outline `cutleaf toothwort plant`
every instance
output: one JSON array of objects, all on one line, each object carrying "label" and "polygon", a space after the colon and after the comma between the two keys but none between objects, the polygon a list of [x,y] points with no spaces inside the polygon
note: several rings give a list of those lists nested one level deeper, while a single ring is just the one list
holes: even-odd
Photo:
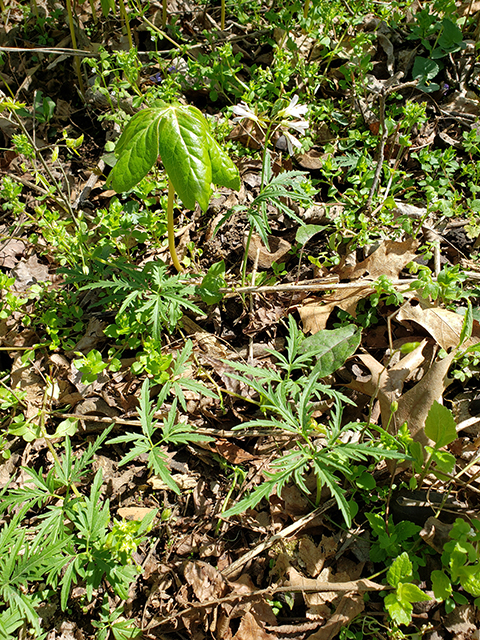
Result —
[{"label": "cutleaf toothwort plant", "polygon": [[[239,373],[231,373],[231,377],[249,386],[258,393],[260,413],[259,417],[236,428],[243,430],[254,428],[269,428],[286,432],[292,435],[293,444],[288,451],[279,452],[279,457],[272,462],[265,481],[248,496],[226,511],[222,517],[229,517],[254,507],[263,499],[275,493],[280,495],[283,487],[293,481],[306,495],[310,494],[305,477],[312,472],[316,479],[317,489],[315,504],[319,503],[323,486],[327,487],[335,499],[347,525],[351,525],[353,514],[338,474],[347,475],[352,464],[372,458],[378,460],[388,458],[403,459],[407,456],[401,451],[387,450],[376,444],[373,435],[360,423],[350,423],[342,426],[343,403],[351,402],[346,396],[320,381],[333,372],[350,356],[355,352],[360,342],[360,332],[353,324],[339,329],[322,331],[306,339],[290,315],[286,355],[273,351],[277,369],[261,369],[254,366],[239,364],[232,365]],[[326,398],[334,399],[334,406],[325,424],[319,424],[313,417],[315,403]]]}]

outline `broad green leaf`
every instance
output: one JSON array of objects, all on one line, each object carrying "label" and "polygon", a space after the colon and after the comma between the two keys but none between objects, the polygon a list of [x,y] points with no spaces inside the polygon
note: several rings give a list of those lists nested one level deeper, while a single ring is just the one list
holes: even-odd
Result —
[{"label": "broad green leaf", "polygon": [[420,589],[417,585],[410,583],[402,583],[398,585],[397,592],[397,597],[403,602],[409,602],[411,603],[428,601],[432,598]]},{"label": "broad green leaf", "polygon": [[480,566],[477,564],[464,567],[464,570],[460,576],[460,583],[463,589],[475,597],[480,597]]},{"label": "broad green leaf", "polygon": [[[379,514],[373,513],[366,513],[366,516],[374,533],[379,537],[385,534],[385,520]],[[396,585],[391,585],[394,586]]]},{"label": "broad green leaf", "polygon": [[434,401],[428,413],[425,424],[425,435],[435,442],[436,448],[439,449],[453,442],[457,437],[456,424],[452,412],[447,408],[436,401]]},{"label": "broad green leaf", "polygon": [[361,331],[354,325],[347,325],[347,326],[332,330],[326,330],[320,331],[304,340],[299,350],[302,353],[314,352],[317,358],[317,362],[313,371],[318,374],[318,378],[322,378],[334,372],[354,353],[360,344],[361,336]]},{"label": "broad green leaf", "polygon": [[452,592],[452,586],[449,577],[442,571],[437,570],[433,570],[431,574],[432,586],[433,591],[436,599],[440,600],[444,600],[450,596]]},{"label": "broad green leaf", "polygon": [[384,602],[386,608],[391,618],[398,624],[409,624],[411,620],[413,608],[409,602],[399,602],[395,593],[390,593],[385,597]]},{"label": "broad green leaf", "polygon": [[437,75],[440,70],[439,64],[433,60],[425,58],[421,56],[417,56],[415,59],[412,71],[412,75],[414,79],[419,79],[423,82],[433,79]]},{"label": "broad green leaf", "polygon": [[109,176],[107,184],[117,191],[125,191],[134,187],[149,171],[160,155],[166,172],[182,202],[188,209],[194,209],[197,201],[204,212],[207,208],[212,192],[212,182],[235,189],[240,189],[240,180],[237,168],[211,135],[207,122],[200,111],[194,107],[159,103],[161,106],[144,110],[132,117],[117,144],[116,153],[120,158]]},{"label": "broad green leaf", "polygon": [[406,551],[404,552],[394,560],[387,573],[387,580],[390,585],[396,588],[401,583],[412,578],[412,564]]},{"label": "broad green leaf", "polygon": [[297,242],[303,246],[315,235],[320,232],[326,229],[326,226],[318,225],[307,224],[299,227],[296,234],[295,238]]},{"label": "broad green leaf", "polygon": [[159,125],[162,110],[156,109],[145,109],[134,115],[118,140],[115,152],[119,159],[111,172],[107,181],[107,186],[118,192],[128,191],[134,187],[150,170],[156,162],[158,157]]},{"label": "broad green leaf", "polygon": [[73,436],[77,432],[78,424],[78,420],[74,418],[67,418],[61,422],[57,427],[55,433],[52,437],[57,438],[63,437],[67,435]]}]

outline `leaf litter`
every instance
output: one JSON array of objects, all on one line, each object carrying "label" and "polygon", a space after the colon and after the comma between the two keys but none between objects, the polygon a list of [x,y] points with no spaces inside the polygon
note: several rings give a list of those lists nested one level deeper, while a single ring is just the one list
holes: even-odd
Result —
[{"label": "leaf litter", "polygon": [[[15,2],[1,31],[2,63],[1,247],[2,447],[1,477],[3,532],[21,512],[32,536],[65,499],[52,490],[45,501],[20,512],[42,475],[75,465],[110,424],[112,430],[86,473],[72,480],[79,502],[63,515],[78,532],[73,551],[80,556],[89,496],[96,497],[99,515],[109,499],[109,522],[97,530],[96,562],[80,571],[67,591],[73,559],[50,575],[50,593],[40,593],[35,575],[21,585],[18,609],[8,607],[2,564],[0,624],[23,634],[27,622],[50,638],[133,638],[139,628],[145,637],[256,639],[293,637],[332,640],[370,625],[370,637],[394,637],[404,613],[384,608],[380,592],[396,593],[396,607],[407,607],[398,587],[374,577],[406,549],[417,554],[389,516],[390,491],[401,487],[411,499],[419,476],[422,499],[429,504],[429,492],[459,496],[455,514],[472,523],[479,505],[477,408],[478,298],[478,177],[469,162],[479,154],[477,72],[471,34],[480,6],[471,2],[454,9],[439,1],[432,12],[418,3],[398,8],[398,16],[359,12],[355,26],[344,2],[341,19],[315,15],[305,29],[274,27],[272,12],[236,16],[222,32],[217,8],[184,2],[169,5],[176,24],[162,25],[162,8],[155,3],[130,22],[140,55],[128,62],[128,32],[108,31],[106,19],[118,20],[113,2],[79,6],[76,44],[94,61],[84,104],[65,25],[50,6],[36,3],[46,21],[27,21]],[[177,202],[177,249],[184,269],[193,275],[189,297],[164,281],[158,261],[170,262],[164,245],[166,182],[143,183],[129,200],[109,188],[129,189],[126,155],[111,172],[113,145],[131,114],[136,122],[153,117],[136,98],[159,86],[163,98],[180,97],[181,106],[166,109],[179,125],[186,112],[206,116],[216,132],[198,128],[212,155],[201,158],[209,184],[177,178],[176,188],[192,216]],[[401,584],[419,587],[436,599],[430,620],[415,600],[405,629],[431,638],[466,638],[478,631],[478,556],[453,568],[438,558],[453,529],[451,524],[436,548],[435,569],[454,584],[458,598],[441,597],[419,559],[413,583],[403,575]],[[260,151],[272,143],[272,180],[300,167],[317,190],[313,206],[307,209],[291,190],[252,214],[268,175]],[[223,186],[210,201],[211,165],[225,142],[243,180],[239,193]],[[118,306],[127,265],[138,267],[137,279],[152,277],[143,291],[143,307]],[[168,308],[150,307],[163,316],[135,333],[155,289],[172,302]],[[382,558],[369,512],[382,513],[387,551]],[[217,165],[227,187],[238,188],[235,165]],[[435,522],[425,517],[422,539],[445,527],[442,508]],[[126,576],[99,573],[107,551]],[[461,397],[470,408],[457,425],[448,409]],[[161,158],[172,173],[173,139],[162,138]],[[139,179],[158,161],[153,146],[144,166],[134,165]],[[174,38],[190,42],[182,55],[169,53]],[[280,112],[285,119],[270,139],[268,126]],[[404,520],[414,522],[419,503],[412,499]],[[318,227],[298,236],[299,222],[318,222]],[[28,556],[27,542],[11,539],[14,546]],[[250,498],[270,482],[270,489],[255,503]],[[92,270],[99,270],[95,288],[87,289]],[[400,446],[405,455],[388,459],[388,451]],[[24,104],[9,110],[7,93]],[[458,218],[464,237],[450,233]],[[152,38],[159,42],[161,55],[153,57]],[[404,112],[389,108],[392,95]],[[332,452],[326,461],[316,455],[323,449]],[[271,107],[286,90],[289,99]],[[29,159],[28,136],[36,148]],[[385,455],[374,455],[381,441]]]}]

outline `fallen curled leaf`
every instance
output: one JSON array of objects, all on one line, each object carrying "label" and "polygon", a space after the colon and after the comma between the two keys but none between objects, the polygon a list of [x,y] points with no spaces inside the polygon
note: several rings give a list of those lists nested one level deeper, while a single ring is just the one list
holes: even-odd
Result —
[{"label": "fallen curled leaf", "polygon": [[239,628],[233,638],[233,640],[276,640],[277,636],[266,632],[259,624],[255,616],[251,613],[247,611],[242,615]]},{"label": "fallen curled leaf", "polygon": [[336,307],[348,312],[354,317],[356,313],[356,306],[360,300],[372,294],[374,291],[367,283],[357,289],[341,289],[330,295],[324,297],[319,301],[305,300],[303,304],[298,307],[298,312],[302,321],[304,332],[314,334],[325,329],[330,315]]},{"label": "fallen curled leaf", "polygon": [[[415,322],[424,328],[437,342],[443,349],[448,350],[451,348],[455,348],[459,345],[461,332],[464,320],[464,317],[454,312],[444,308],[431,306],[427,301],[420,299],[416,305],[414,301],[407,301],[400,309],[396,317],[398,321],[411,321]],[[462,346],[467,347],[480,342],[480,323],[475,320],[473,326],[472,337],[466,340]]]},{"label": "fallen curled leaf", "polygon": [[271,236],[268,238],[270,251],[266,248],[261,239],[257,234],[253,234],[250,243],[248,250],[248,258],[255,263],[258,254],[258,267],[262,269],[269,269],[274,262],[279,263],[286,257],[291,249],[291,244],[281,238],[275,236]]},{"label": "fallen curled leaf", "polygon": [[228,581],[214,567],[204,562],[198,561],[187,563],[184,572],[185,578],[192,588],[198,600],[203,603],[204,602],[224,597],[228,591]]}]

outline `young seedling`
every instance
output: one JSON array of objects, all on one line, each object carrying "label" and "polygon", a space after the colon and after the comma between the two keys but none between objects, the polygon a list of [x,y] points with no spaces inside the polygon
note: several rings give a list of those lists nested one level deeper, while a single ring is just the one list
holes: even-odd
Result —
[{"label": "young seedling", "polygon": [[168,179],[168,188],[167,220],[169,248],[173,263],[178,272],[182,270],[175,251],[173,210],[174,202],[174,192],[176,191],[186,208],[193,210],[197,201],[202,210],[206,211],[213,190],[212,183],[237,190],[241,187],[238,170],[229,157],[221,148],[210,133],[208,124],[200,111],[194,107],[177,104],[169,105],[159,101],[157,106],[140,111],[131,120],[120,137],[116,147],[116,153],[119,158],[106,183],[117,192],[129,191],[152,169],[160,154]]}]

